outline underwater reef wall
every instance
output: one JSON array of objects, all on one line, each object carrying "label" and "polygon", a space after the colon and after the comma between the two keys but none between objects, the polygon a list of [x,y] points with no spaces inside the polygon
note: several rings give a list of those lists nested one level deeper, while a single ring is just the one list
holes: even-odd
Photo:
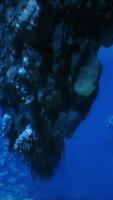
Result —
[{"label": "underwater reef wall", "polygon": [[52,177],[57,166],[58,166],[64,147],[64,139],[72,136],[74,131],[80,123],[86,117],[95,98],[98,92],[98,85],[101,72],[101,67],[96,55],[97,51],[101,44],[108,46],[112,43],[113,35],[112,25],[113,21],[113,4],[111,0],[34,0],[1,0],[0,3],[0,104],[3,109],[2,136],[8,138],[9,144],[9,149],[16,152],[21,155],[24,160],[30,165],[32,173],[38,175],[42,178],[47,179]]}]

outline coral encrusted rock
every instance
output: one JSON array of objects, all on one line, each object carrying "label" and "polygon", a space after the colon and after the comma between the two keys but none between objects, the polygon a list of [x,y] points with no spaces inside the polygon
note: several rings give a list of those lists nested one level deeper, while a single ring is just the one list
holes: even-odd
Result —
[{"label": "coral encrusted rock", "polygon": [[101,67],[97,57],[96,58],[97,51],[101,45],[109,46],[113,40],[113,2],[110,0],[66,0],[9,0],[1,0],[0,3],[0,102],[3,112],[3,116],[2,135],[8,139],[9,149],[16,152],[21,155],[24,160],[28,163],[31,168],[32,174],[39,175],[42,179],[51,178],[55,170],[58,165],[64,149],[64,139],[72,136],[75,130],[83,119],[87,116],[91,106],[98,93],[99,80],[101,73]]}]

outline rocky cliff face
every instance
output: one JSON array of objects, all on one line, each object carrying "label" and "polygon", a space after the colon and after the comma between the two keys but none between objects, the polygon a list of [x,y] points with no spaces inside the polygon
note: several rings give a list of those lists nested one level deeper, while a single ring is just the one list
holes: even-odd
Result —
[{"label": "rocky cliff face", "polygon": [[98,49],[100,44],[107,45],[111,44],[112,40],[113,5],[110,0],[45,0],[22,0],[18,1],[12,0],[0,1],[0,90],[0,103],[3,109],[3,115],[2,132],[3,136],[7,137],[9,142],[9,149],[15,151],[21,155],[31,167],[32,173],[37,174],[42,178],[50,178],[53,174],[56,167],[57,167],[64,148],[64,139],[72,136],[75,129],[86,116],[98,92],[98,83],[101,72],[101,67],[96,55]]}]

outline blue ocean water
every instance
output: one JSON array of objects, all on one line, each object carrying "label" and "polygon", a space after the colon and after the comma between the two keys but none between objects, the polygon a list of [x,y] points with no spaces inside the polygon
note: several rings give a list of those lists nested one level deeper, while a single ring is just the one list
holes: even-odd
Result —
[{"label": "blue ocean water", "polygon": [[0,200],[113,200],[113,127],[106,127],[106,122],[110,117],[113,113],[113,50],[113,46],[109,48],[101,47],[98,52],[98,57],[102,65],[103,71],[100,82],[99,91],[98,95],[86,119],[84,120],[76,131],[73,138],[65,141],[66,145],[65,152],[65,157],[61,161],[60,165],[57,171],[55,176],[51,182],[44,183],[39,180],[33,181],[28,168],[14,155],[9,153],[5,147],[5,142],[1,138],[0,147]]}]

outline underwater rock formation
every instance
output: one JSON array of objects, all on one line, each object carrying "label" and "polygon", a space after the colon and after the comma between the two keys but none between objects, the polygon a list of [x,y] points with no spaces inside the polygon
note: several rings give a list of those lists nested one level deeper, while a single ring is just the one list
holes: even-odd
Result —
[{"label": "underwater rock formation", "polygon": [[34,0],[21,0],[19,1],[11,0],[0,1],[0,89],[0,103],[3,109],[3,116],[2,135],[8,138],[9,144],[9,149],[17,152],[31,167],[32,173],[37,174],[42,178],[50,178],[53,174],[60,160],[64,146],[64,139],[72,136],[75,129],[87,115],[94,100],[98,92],[98,84],[101,72],[101,67],[96,55],[97,51],[101,44],[108,46],[112,42],[112,38],[113,6],[110,0],[85,0]]}]

